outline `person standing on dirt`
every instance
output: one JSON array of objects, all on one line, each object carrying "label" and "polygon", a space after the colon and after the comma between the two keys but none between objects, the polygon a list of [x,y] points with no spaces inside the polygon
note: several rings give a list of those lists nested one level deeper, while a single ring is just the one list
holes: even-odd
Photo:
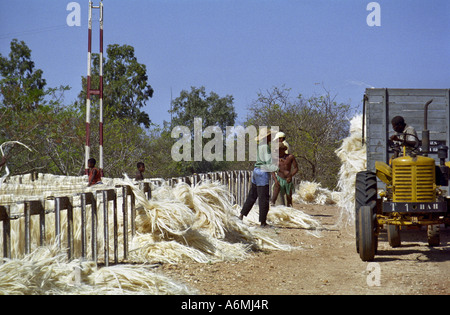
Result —
[{"label": "person standing on dirt", "polygon": [[292,179],[298,171],[298,165],[294,156],[294,155],[287,153],[287,146],[282,142],[280,142],[279,153],[279,169],[276,175],[274,188],[273,193],[272,201],[272,205],[275,205],[276,200],[280,192],[286,195],[287,200],[286,204],[288,207],[292,207],[292,196],[293,186]]},{"label": "person standing on dirt", "polygon": [[394,142],[398,149],[395,151],[393,159],[403,154],[402,153],[399,147],[404,144],[406,144],[406,155],[411,155],[412,151],[417,147],[418,143],[418,139],[417,134],[415,130],[412,126],[406,124],[404,118],[401,116],[395,116],[391,121],[393,129],[396,133],[390,137],[390,140]]},{"label": "person standing on dirt", "polygon": [[271,147],[270,145],[271,141],[271,134],[270,130],[265,127],[260,128],[259,136],[255,140],[259,142],[257,153],[257,160],[255,164],[251,181],[251,188],[241,211],[239,218],[242,220],[244,216],[247,216],[258,198],[259,212],[259,220],[262,227],[266,227],[267,223],[266,221],[269,208],[270,195],[269,184],[271,173],[275,172],[279,169],[277,165],[272,164]]}]

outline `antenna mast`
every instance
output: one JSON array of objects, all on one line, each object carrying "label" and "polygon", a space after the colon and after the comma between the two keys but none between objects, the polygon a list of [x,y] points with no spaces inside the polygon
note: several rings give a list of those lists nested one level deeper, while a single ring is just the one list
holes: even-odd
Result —
[{"label": "antenna mast", "polygon": [[[88,49],[87,86],[86,90],[87,94],[86,99],[86,135],[85,158],[85,173],[88,174],[88,161],[90,157],[90,121],[91,99],[91,95],[99,95],[99,146],[99,167],[102,178],[103,176],[103,4],[102,0],[98,6],[93,5],[92,1],[89,2],[88,38]],[[92,9],[100,9],[100,16],[99,20],[100,24],[100,44],[99,77],[99,89],[91,89],[91,71],[92,37]]]}]

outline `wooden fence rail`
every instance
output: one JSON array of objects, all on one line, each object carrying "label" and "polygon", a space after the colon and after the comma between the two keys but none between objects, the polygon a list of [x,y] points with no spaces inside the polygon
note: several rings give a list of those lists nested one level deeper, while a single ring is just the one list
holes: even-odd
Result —
[{"label": "wooden fence rail", "polygon": [[[183,182],[191,185],[195,185],[203,181],[209,180],[210,181],[219,181],[221,184],[226,186],[231,194],[233,200],[232,201],[240,206],[243,206],[251,186],[252,171],[247,171],[240,170],[236,171],[231,171],[215,172],[199,174],[195,174],[191,176],[171,178],[165,181],[167,184],[172,187],[178,183]],[[299,179],[295,177],[292,179],[294,184],[293,187],[297,187],[299,183]],[[152,182],[157,186],[163,183],[161,181]],[[269,186],[272,187],[273,181],[271,177]],[[281,203],[284,204],[284,199],[281,198]]]},{"label": "wooden fence rail", "polygon": [[[131,186],[123,185],[114,188],[81,193],[69,196],[50,197],[45,200],[36,199],[23,201],[24,205],[23,213],[11,214],[10,205],[0,205],[0,222],[2,222],[2,229],[3,257],[12,258],[11,237],[11,222],[15,220],[24,220],[24,235],[17,235],[21,240],[14,240],[18,243],[23,239],[24,246],[23,250],[26,255],[31,252],[32,237],[31,232],[31,218],[39,215],[39,246],[46,245],[46,231],[51,215],[54,214],[54,226],[55,242],[59,248],[63,247],[67,248],[67,255],[69,260],[76,258],[75,249],[75,242],[81,243],[81,252],[79,256],[83,260],[90,259],[98,263],[99,243],[100,234],[103,242],[103,262],[107,267],[110,263],[110,237],[112,233],[113,259],[115,264],[128,259],[129,249],[129,241],[135,234],[136,200]],[[233,203],[242,206],[248,195],[251,183],[252,171],[227,171],[202,174],[195,174],[191,176],[174,178],[163,180],[152,179],[139,183],[139,189],[145,193],[150,200],[153,192],[150,186],[159,186],[164,183],[172,187],[178,183],[183,182],[193,186],[205,181],[217,181],[228,188]],[[79,239],[74,240],[74,217],[80,224],[81,234]],[[118,196],[122,198],[122,214],[119,223],[118,208]],[[61,230],[62,212],[66,213],[66,231]],[[98,231],[98,225],[99,213],[103,218],[103,233]],[[54,208],[46,210],[46,202],[54,201]],[[88,236],[90,236],[91,258],[88,254]],[[119,225],[123,226],[122,238],[119,238]],[[62,245],[62,237],[65,233],[66,237],[66,244]],[[96,209],[100,201],[103,205],[103,209]],[[124,248],[120,260],[119,247]],[[109,224],[112,215],[112,232]],[[294,187],[298,184],[294,178]],[[88,208],[92,214],[88,217]],[[74,211],[75,207],[81,211]],[[90,226],[90,234],[87,233]]]},{"label": "wooden fence rail", "polygon": [[[88,260],[87,249],[87,242],[88,238],[87,227],[90,226],[91,250],[91,260],[98,262],[98,254],[99,234],[102,235],[104,257],[103,262],[107,266],[110,262],[110,227],[109,223],[112,215],[113,251],[114,263],[119,263],[119,237],[118,229],[119,225],[123,226],[121,245],[123,249],[122,261],[128,260],[129,242],[128,227],[131,220],[131,236],[135,236],[135,219],[136,215],[135,206],[135,197],[130,186],[121,186],[114,189],[101,190],[77,194],[79,201],[78,205],[74,203],[74,196],[48,197],[47,201],[54,201],[54,207],[49,210],[45,210],[45,200],[24,200],[24,213],[11,215],[10,206],[0,205],[0,222],[2,222],[2,229],[3,257],[11,259],[11,222],[15,220],[24,220],[24,234],[18,236],[24,243],[23,252],[28,255],[31,251],[32,238],[31,231],[31,218],[39,215],[39,246],[45,246],[46,229],[53,213],[54,221],[55,244],[60,248],[64,246],[67,250],[68,260],[74,259],[74,216],[78,216],[81,232],[81,259]],[[116,192],[121,189],[122,207],[122,221],[119,223],[117,202],[119,194]],[[103,210],[103,233],[98,232],[98,210]],[[66,231],[61,231],[61,218],[64,211],[66,215]],[[142,183],[140,187],[150,195],[149,183]],[[103,209],[97,209],[97,201],[103,202]],[[87,219],[87,210],[89,206],[91,211],[91,219]],[[67,240],[66,244],[62,245],[62,237],[64,233]],[[78,207],[80,211],[73,210]]]}]

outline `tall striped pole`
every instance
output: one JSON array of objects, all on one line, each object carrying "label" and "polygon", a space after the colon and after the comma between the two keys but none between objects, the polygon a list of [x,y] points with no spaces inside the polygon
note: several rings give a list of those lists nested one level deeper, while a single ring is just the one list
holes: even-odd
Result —
[{"label": "tall striped pole", "polygon": [[[91,99],[91,95],[99,95],[99,168],[102,177],[103,175],[103,100],[103,2],[101,2],[99,6],[93,6],[92,1],[89,1],[88,34],[88,57],[87,80],[86,112],[86,134],[85,157],[85,173],[88,174],[88,161],[90,157],[90,121]],[[97,90],[91,88],[91,77],[92,43],[92,8],[100,9],[100,44],[99,77],[99,89]]]},{"label": "tall striped pole", "polygon": [[92,1],[89,1],[88,27],[88,50],[87,65],[88,63],[87,70],[87,78],[86,101],[86,134],[85,157],[85,172],[87,176],[89,168],[88,165],[88,161],[90,157],[90,103],[91,81],[91,62],[92,26]]},{"label": "tall striped pole", "polygon": [[99,163],[100,173],[103,178],[103,2],[101,2],[99,7],[100,11],[100,70],[99,74],[100,78],[99,89],[99,99],[100,97],[99,106],[100,115],[99,120]]}]

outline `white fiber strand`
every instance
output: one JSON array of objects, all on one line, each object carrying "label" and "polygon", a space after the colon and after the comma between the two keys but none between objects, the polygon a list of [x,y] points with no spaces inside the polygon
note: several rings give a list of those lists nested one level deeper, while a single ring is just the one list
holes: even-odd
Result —
[{"label": "white fiber strand", "polygon": [[343,142],[340,148],[336,152],[342,163],[339,173],[338,187],[340,191],[340,197],[338,204],[341,210],[341,214],[340,221],[351,225],[354,221],[355,193],[355,186],[356,174],[367,169],[366,145],[362,143],[362,115],[358,115],[350,120],[350,135]]},{"label": "white fiber strand", "polygon": [[[30,151],[32,151],[29,147],[22,143],[18,141],[6,141],[8,142],[4,142],[1,146],[0,144],[0,151],[3,157],[5,156],[4,149],[4,147],[9,146],[7,145],[17,144],[21,145],[28,149]],[[0,189],[5,179],[9,176],[10,172],[9,169],[5,163],[5,175],[3,175],[0,179]]]}]

